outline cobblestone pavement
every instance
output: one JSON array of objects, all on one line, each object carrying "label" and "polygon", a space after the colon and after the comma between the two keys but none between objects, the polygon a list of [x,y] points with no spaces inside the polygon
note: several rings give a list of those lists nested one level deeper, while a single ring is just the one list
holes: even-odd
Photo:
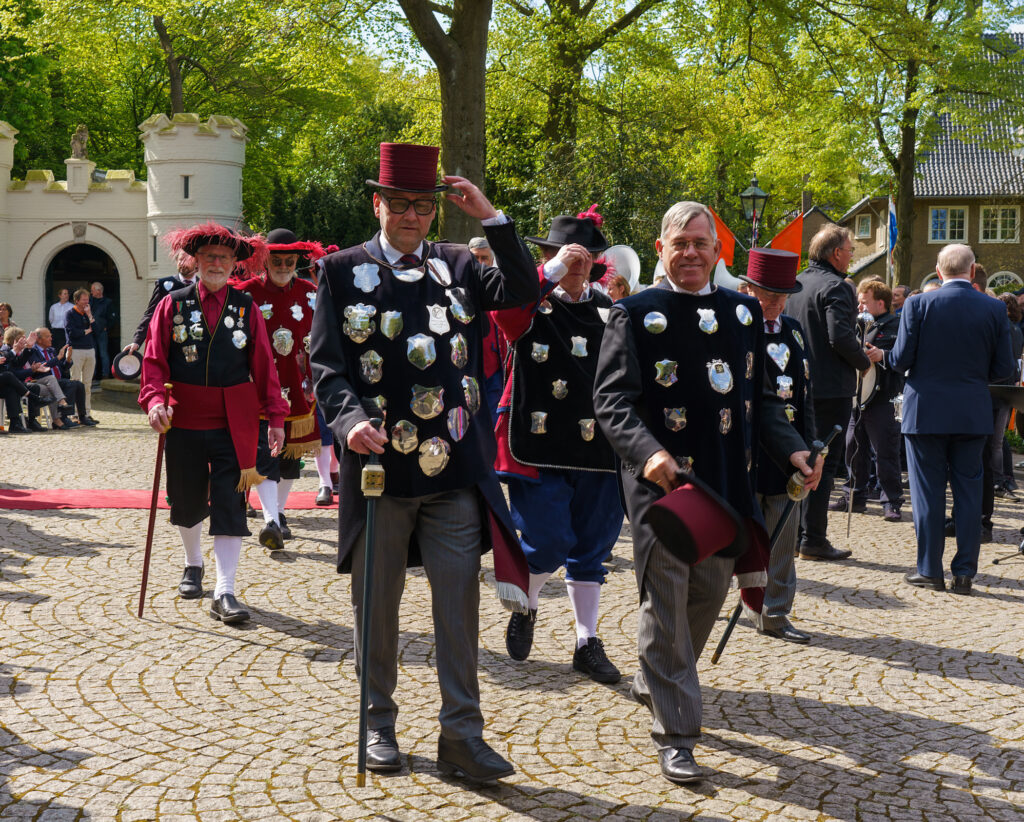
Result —
[{"label": "cobblestone pavement", "polygon": [[[901,582],[915,555],[911,524],[884,524],[877,505],[854,517],[853,560],[839,564],[801,562],[795,623],[815,635],[811,646],[794,646],[760,637],[742,621],[720,665],[701,660],[706,732],[695,754],[711,776],[693,790],[672,786],[661,778],[649,738],[649,716],[627,696],[635,661],[635,587],[627,529],[614,551],[600,625],[609,655],[628,675],[611,689],[583,679],[571,670],[573,628],[563,581],[553,579],[543,598],[532,659],[514,664],[504,653],[505,614],[490,593],[484,595],[480,643],[481,683],[487,738],[514,762],[518,773],[501,787],[473,790],[440,778],[435,765],[437,694],[427,583],[418,572],[410,576],[402,610],[398,737],[407,763],[402,773],[356,787],[357,681],[354,670],[348,578],[333,573],[334,511],[296,511],[290,518],[296,537],[281,555],[271,556],[248,538],[239,574],[240,594],[255,616],[245,628],[224,627],[207,616],[208,601],[183,601],[174,596],[182,562],[175,533],[160,513],[145,619],[135,617],[147,512],[134,510],[0,511],[0,603],[3,631],[0,684],[0,818],[53,820],[474,819],[816,819],[1021,819],[1024,814],[1024,686],[1022,612],[1024,562],[993,566],[992,557],[1013,551],[1024,504],[999,500],[995,544],[984,545],[975,595],[969,599],[912,588]],[[99,396],[99,429],[0,438],[7,486],[145,488],[152,475],[155,440],[139,414],[119,410]],[[316,475],[306,469],[297,489],[314,490]],[[837,544],[843,545],[843,516],[831,520]]]}]

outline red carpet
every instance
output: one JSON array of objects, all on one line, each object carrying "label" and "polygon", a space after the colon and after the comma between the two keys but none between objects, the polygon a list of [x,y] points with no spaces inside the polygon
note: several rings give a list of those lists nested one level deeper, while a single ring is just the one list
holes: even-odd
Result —
[{"label": "red carpet", "polygon": [[[52,489],[46,490],[24,489],[0,489],[0,509],[37,510],[68,509],[148,509],[151,502],[152,490],[92,489]],[[294,492],[289,495],[286,510],[303,510],[316,508],[314,492]],[[251,504],[257,509],[261,508],[256,492],[251,492],[250,497]],[[158,508],[168,509],[162,488],[158,501]]]}]

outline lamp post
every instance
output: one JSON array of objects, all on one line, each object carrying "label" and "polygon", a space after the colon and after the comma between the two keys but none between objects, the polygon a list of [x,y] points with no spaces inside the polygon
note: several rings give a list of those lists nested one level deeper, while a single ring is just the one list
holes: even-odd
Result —
[{"label": "lamp post", "polygon": [[746,219],[751,222],[752,234],[752,248],[757,246],[759,226],[764,207],[770,195],[758,187],[758,179],[754,176],[749,187],[739,194]]}]

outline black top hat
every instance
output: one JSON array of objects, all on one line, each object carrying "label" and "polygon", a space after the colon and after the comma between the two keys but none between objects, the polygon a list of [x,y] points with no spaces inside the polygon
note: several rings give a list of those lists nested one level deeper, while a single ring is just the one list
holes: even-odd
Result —
[{"label": "black top hat", "polygon": [[[608,248],[607,240],[599,229],[591,219],[562,215],[553,219],[546,238],[526,237],[525,239],[539,246],[550,249],[557,249],[570,244],[579,244],[594,256]],[[606,273],[607,267],[604,263],[594,263],[589,274],[589,282],[596,282]]]},{"label": "black top hat", "polygon": [[111,366],[112,375],[119,380],[127,381],[139,379],[142,366],[142,359],[139,354],[134,352],[130,353],[123,351],[114,357]]}]

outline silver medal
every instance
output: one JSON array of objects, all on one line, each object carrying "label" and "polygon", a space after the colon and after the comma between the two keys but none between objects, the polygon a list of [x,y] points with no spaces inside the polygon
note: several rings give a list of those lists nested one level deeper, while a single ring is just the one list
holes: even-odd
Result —
[{"label": "silver medal", "polygon": [[476,414],[480,407],[480,390],[478,381],[472,377],[463,377],[461,382],[463,389],[466,406],[471,414]]},{"label": "silver medal", "polygon": [[416,425],[406,420],[400,420],[391,428],[391,443],[393,448],[403,454],[408,454],[416,450],[419,445],[418,434],[418,429]]},{"label": "silver medal", "polygon": [[583,358],[588,356],[587,349],[587,338],[580,336],[571,336],[571,341],[572,345],[571,354],[577,357]]},{"label": "silver medal", "polygon": [[200,310],[196,309],[191,311],[190,316],[190,320],[192,324],[200,323],[202,319],[202,314]]},{"label": "silver medal", "polygon": [[452,282],[452,278],[450,269],[446,261],[436,258],[431,258],[426,261],[426,266],[429,271],[431,279],[443,287],[447,288]]},{"label": "silver medal", "polygon": [[746,353],[745,364],[745,378],[749,380],[753,378],[753,371],[754,361],[753,352],[749,351]]},{"label": "silver medal", "polygon": [[173,324],[180,325],[184,323],[184,317],[179,313],[174,315],[173,320]]},{"label": "silver medal", "polygon": [[247,337],[244,331],[240,329],[234,329],[232,336],[232,342],[238,350],[244,349],[247,343]]},{"label": "silver medal", "polygon": [[371,293],[380,283],[379,269],[376,263],[365,263],[353,267],[353,277],[355,286],[365,293]]},{"label": "silver medal", "polygon": [[751,312],[747,306],[743,304],[737,304],[735,311],[736,315],[741,324],[748,327],[753,321],[753,317]]},{"label": "silver medal", "polygon": [[531,356],[534,361],[540,363],[544,362],[548,359],[549,351],[549,345],[533,342],[532,347]]},{"label": "silver medal", "polygon": [[424,271],[423,266],[419,268],[413,268],[405,270],[392,269],[393,276],[402,282],[409,283],[413,283],[419,281],[424,275]]},{"label": "silver medal", "polygon": [[188,335],[187,328],[183,325],[175,325],[172,330],[172,337],[173,341],[180,344],[186,342]]},{"label": "silver medal", "polygon": [[235,325],[235,319],[231,316],[226,316],[224,319],[224,326],[229,329],[233,329]]},{"label": "silver medal", "polygon": [[686,411],[685,407],[667,408],[663,408],[665,424],[668,430],[675,432],[683,430],[687,426]]},{"label": "silver medal", "polygon": [[699,316],[699,326],[701,331],[708,334],[712,334],[718,331],[719,326],[714,309],[696,309]]},{"label": "silver medal", "polygon": [[727,408],[722,408],[720,411],[720,416],[719,429],[721,434],[726,434],[731,430],[732,424],[732,416],[731,409]]},{"label": "silver medal", "polygon": [[551,304],[547,299],[543,299],[538,306],[539,313],[547,315],[553,311]]},{"label": "silver medal", "polygon": [[280,356],[287,356],[292,352],[294,345],[294,341],[291,329],[281,327],[274,331],[272,337],[272,347]]},{"label": "silver medal", "polygon": [[596,420],[592,418],[579,419],[580,432],[583,440],[589,442],[594,439],[596,426]]},{"label": "silver medal", "polygon": [[372,319],[376,314],[377,310],[375,306],[358,303],[353,306],[346,306],[342,312],[345,319],[342,330],[353,342],[363,343],[376,331],[376,324]]},{"label": "silver medal", "polygon": [[427,387],[415,384],[411,388],[412,397],[410,403],[411,410],[422,419],[431,419],[441,414],[444,408],[443,404],[444,390],[441,386],[433,386]]},{"label": "silver medal", "polygon": [[557,379],[552,382],[552,393],[555,398],[560,400],[565,398],[568,393],[567,380]]},{"label": "silver medal", "polygon": [[790,399],[793,395],[793,378],[785,375],[777,376],[777,396],[781,399]]},{"label": "silver medal", "polygon": [[455,442],[461,441],[468,429],[470,421],[470,415],[466,409],[461,405],[449,410],[447,417],[447,426],[450,434]]},{"label": "silver medal", "polygon": [[793,334],[794,338],[801,349],[805,348],[804,340],[800,331],[794,329]]},{"label": "silver medal", "polygon": [[450,338],[450,358],[453,365],[458,369],[464,369],[468,362],[468,347],[466,339],[460,332]]},{"label": "silver medal", "polygon": [[767,345],[767,352],[769,356],[781,372],[785,370],[790,358],[790,351],[788,347],[785,343],[777,343],[773,342]]},{"label": "silver medal", "polygon": [[290,309],[293,319],[297,322],[301,322],[303,318],[304,314],[302,306],[296,303],[291,306]]},{"label": "silver medal", "polygon": [[381,332],[389,339],[394,340],[402,330],[404,325],[401,311],[386,311],[381,314],[380,324]]},{"label": "silver medal", "polygon": [[729,364],[719,359],[715,359],[706,364],[709,381],[713,389],[719,393],[726,394],[732,390],[734,384],[733,378]]},{"label": "silver medal", "polygon": [[451,447],[447,442],[438,437],[433,437],[420,444],[418,460],[421,469],[426,476],[431,477],[438,475],[448,464]]},{"label": "silver medal", "polygon": [[370,384],[374,384],[380,381],[382,377],[382,371],[383,359],[377,352],[371,349],[365,352],[359,357],[361,378],[366,382]]},{"label": "silver medal", "polygon": [[428,317],[428,326],[431,331],[437,334],[444,334],[450,332],[450,325],[447,318],[446,308],[439,304],[427,305]]},{"label": "silver medal", "polygon": [[643,324],[646,330],[653,334],[659,334],[663,332],[667,329],[667,318],[660,312],[655,311],[647,313],[643,320]]},{"label": "silver medal", "polygon": [[264,320],[270,320],[273,315],[273,305],[270,303],[265,303],[261,305],[260,304],[259,308],[263,316]]},{"label": "silver medal", "polygon": [[417,334],[407,339],[407,357],[409,362],[421,370],[424,370],[435,362],[436,358],[435,340],[431,337],[423,334]]},{"label": "silver medal", "polygon": [[656,373],[655,381],[661,386],[668,387],[676,383],[678,379],[676,372],[679,364],[675,361],[665,359],[655,363]]},{"label": "silver medal", "polygon": [[465,325],[473,321],[475,315],[472,311],[472,305],[464,288],[451,288],[447,292],[451,305],[450,304],[450,311],[457,321]]},{"label": "silver medal", "polygon": [[532,434],[543,434],[547,433],[546,424],[548,413],[546,412],[531,412],[531,424],[530,429]]}]

